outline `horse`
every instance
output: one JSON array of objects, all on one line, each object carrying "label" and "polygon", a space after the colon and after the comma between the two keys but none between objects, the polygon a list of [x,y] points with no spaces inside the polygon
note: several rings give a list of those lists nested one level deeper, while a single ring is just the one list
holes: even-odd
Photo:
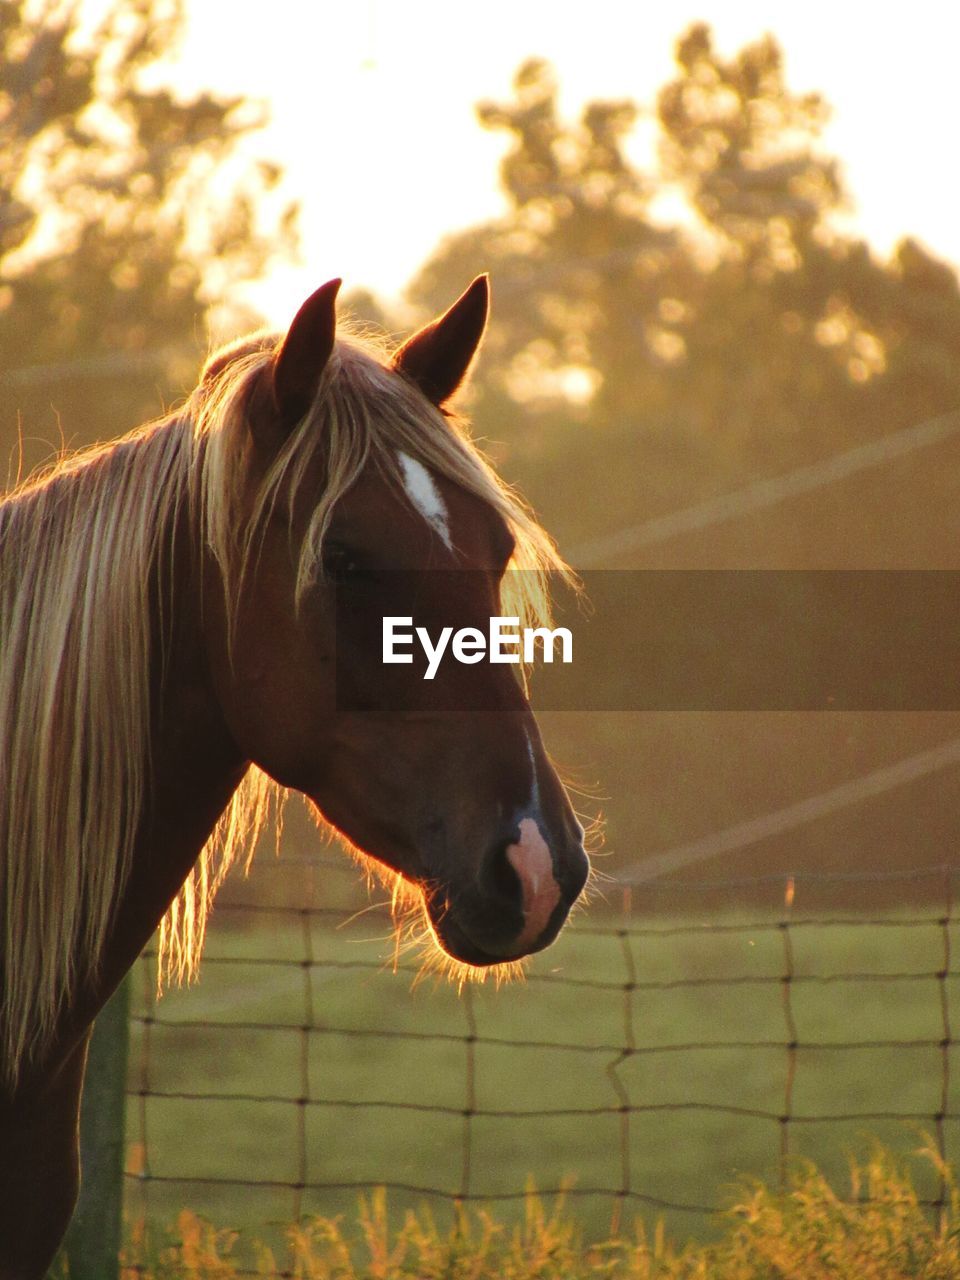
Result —
[{"label": "horse", "polygon": [[444,609],[468,621],[497,613],[511,581],[519,582],[511,610],[533,624],[545,622],[545,577],[566,568],[548,535],[482,456],[450,402],[467,375],[487,324],[490,286],[481,275],[444,314],[390,352],[337,324],[337,280],[315,290],[283,334],[257,332],[213,354],[184,406],[121,439],[61,460],[0,502],[0,1278],[40,1280],[66,1231],[79,1187],[78,1110],[91,1023],[160,924],[165,973],[190,974],[196,969],[212,897],[231,863],[249,856],[278,788],[300,790],[354,853],[408,886],[438,947],[454,962],[478,969],[515,962],[553,941],[589,874],[582,829],[545,749],[521,681],[510,666],[488,664],[477,676],[485,709],[455,711],[437,701],[435,682],[409,681],[403,706],[392,701],[371,628],[350,619],[377,613],[377,591],[392,570],[417,571],[420,595],[442,594]]}]

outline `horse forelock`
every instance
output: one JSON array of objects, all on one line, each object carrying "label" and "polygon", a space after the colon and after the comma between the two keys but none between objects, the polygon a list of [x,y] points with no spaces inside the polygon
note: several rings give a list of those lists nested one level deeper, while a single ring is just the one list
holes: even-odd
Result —
[{"label": "horse forelock", "polygon": [[420,390],[392,368],[384,344],[353,332],[337,341],[310,411],[294,429],[264,475],[250,506],[243,509],[243,473],[239,459],[246,436],[244,418],[252,382],[265,373],[280,340],[279,335],[261,334],[216,353],[207,364],[208,385],[198,420],[198,433],[210,441],[203,500],[206,541],[223,571],[227,609],[236,597],[236,581],[252,555],[265,517],[284,504],[291,519],[304,485],[315,486],[319,462],[323,483],[309,494],[314,509],[299,551],[298,592],[300,599],[321,572],[323,542],[334,508],[371,461],[417,514],[426,519],[421,490],[411,490],[411,470],[424,469],[428,482],[439,476],[480,499],[506,523],[516,547],[510,567],[523,572],[511,575],[504,590],[511,609],[532,625],[544,623],[549,615],[548,574],[570,574],[552,541],[515,492],[503,482],[472,439],[465,419],[431,404]]}]

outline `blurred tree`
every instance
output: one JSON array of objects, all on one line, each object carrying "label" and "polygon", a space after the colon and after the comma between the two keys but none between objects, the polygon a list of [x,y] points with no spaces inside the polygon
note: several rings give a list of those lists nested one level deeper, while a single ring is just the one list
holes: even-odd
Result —
[{"label": "blurred tree", "polygon": [[624,145],[638,118],[632,102],[590,102],[576,124],[564,124],[558,115],[557,83],[549,64],[535,58],[522,65],[515,78],[516,102],[502,106],[484,102],[476,109],[484,128],[507,131],[512,141],[499,173],[510,205],[507,218],[447,239],[413,284],[412,300],[434,309],[448,294],[451,277],[464,278],[480,264],[494,272],[497,297],[486,378],[480,392],[494,404],[520,404],[535,417],[561,408],[577,417],[577,407],[589,404],[591,425],[602,424],[619,415],[618,396],[625,381],[655,397],[659,362],[660,300],[663,275],[686,266],[676,234],[655,226],[649,211],[652,184],[628,162]]},{"label": "blurred tree", "polygon": [[785,85],[781,50],[769,35],[724,61],[715,50],[709,28],[697,23],[677,41],[678,75],[659,92],[660,156],[665,179],[679,183],[697,217],[698,232],[705,235],[710,267],[701,274],[684,329],[685,358],[673,390],[698,433],[720,434],[752,449],[766,444],[770,434],[803,429],[811,399],[835,401],[844,391],[845,371],[816,337],[834,272],[822,269],[836,239],[830,228],[830,216],[838,211],[843,200],[835,161],[817,156],[815,146],[828,112],[819,95],[794,96]]},{"label": "blurred tree", "polygon": [[[211,95],[179,96],[159,81],[158,68],[175,48],[183,26],[183,0],[113,0],[97,25],[87,23],[83,6],[70,0],[0,0],[0,382],[4,389],[0,434],[3,461],[16,456],[19,431],[27,467],[59,445],[59,414],[67,444],[79,443],[118,431],[160,411],[166,397],[189,386],[204,339],[201,322],[212,301],[230,300],[234,284],[258,277],[274,254],[290,252],[296,241],[296,207],[282,204],[275,192],[281,172],[273,165],[240,161],[237,145],[263,123],[262,112],[241,100]],[[263,210],[273,207],[269,228]]]},{"label": "blurred tree", "polygon": [[769,35],[725,61],[716,53],[708,27],[697,23],[677,44],[678,75],[658,95],[662,168],[667,179],[680,182],[717,256],[711,270],[705,272],[686,333],[686,373],[676,388],[685,413],[702,430],[733,434],[735,446],[772,461],[822,453],[824,436],[835,446],[955,407],[960,399],[957,365],[960,311],[956,273],[908,240],[898,246],[890,263],[877,260],[863,241],[841,230],[837,216],[846,205],[836,160],[821,155],[817,142],[829,111],[819,94],[793,95],[785,83],[782,52]]},{"label": "blurred tree", "polygon": [[793,95],[785,84],[782,52],[771,35],[745,47],[728,61],[719,58],[708,26],[696,23],[676,43],[678,74],[659,94],[658,117],[662,129],[660,150],[664,177],[680,181],[703,222],[758,271],[793,267],[805,244],[822,229],[826,216],[839,207],[842,197],[836,161],[816,155],[813,146],[829,113],[819,94]]},{"label": "blurred tree", "polygon": [[505,106],[482,102],[477,111],[483,127],[507,132],[512,143],[501,167],[502,184],[510,206],[506,218],[448,238],[412,285],[411,299],[429,311],[443,304],[454,287],[480,265],[494,272],[497,303],[490,335],[486,376],[479,388],[485,415],[520,404],[531,416],[552,418],[558,408],[576,419],[588,404],[591,424],[599,426],[617,418],[623,409],[618,399],[626,383],[653,409],[658,401],[659,369],[663,359],[661,300],[663,275],[681,273],[686,264],[676,234],[657,227],[648,212],[653,186],[627,160],[623,146],[637,119],[637,108],[629,102],[591,102],[574,125],[559,119],[556,81],[549,63],[534,59],[522,65],[515,78],[516,101]]},{"label": "blurred tree", "polygon": [[677,299],[689,290],[693,265],[679,232],[659,226],[649,209],[655,187],[630,161],[624,148],[639,114],[633,103],[618,101],[589,103],[576,123],[566,124],[559,115],[558,88],[551,66],[542,60],[529,60],[516,72],[514,101],[506,106],[482,102],[477,111],[483,127],[506,131],[511,142],[500,171],[509,206],[504,218],[447,238],[414,281],[408,296],[425,314],[439,309],[477,270],[490,269],[495,284],[492,323],[470,403],[478,433],[561,536],[579,536],[587,507],[571,486],[571,476],[615,510],[634,506],[635,480],[629,469],[609,470],[609,454],[633,459],[639,423],[676,449],[678,434],[656,430],[674,417],[669,398],[669,367],[679,356],[675,325],[686,309]]},{"label": "blurred tree", "polygon": [[[769,35],[724,59],[706,26],[698,22],[676,42],[677,73],[658,95],[655,121],[659,141],[656,164],[644,172],[631,158],[629,144],[641,111],[630,102],[590,102],[574,124],[559,119],[557,82],[547,62],[531,60],[518,70],[511,104],[478,106],[479,122],[510,137],[500,176],[509,207],[504,217],[448,238],[412,283],[410,299],[427,312],[443,304],[476,270],[492,269],[496,304],[487,354],[479,370],[473,410],[480,433],[504,440],[501,459],[567,540],[644,518],[737,483],[820,457],[960,404],[960,296],[955,272],[908,240],[884,263],[841,223],[847,205],[837,160],[823,154],[820,136],[829,111],[819,94],[793,94],[785,80],[782,51]],[[682,193],[685,213],[657,199],[668,192]]]}]

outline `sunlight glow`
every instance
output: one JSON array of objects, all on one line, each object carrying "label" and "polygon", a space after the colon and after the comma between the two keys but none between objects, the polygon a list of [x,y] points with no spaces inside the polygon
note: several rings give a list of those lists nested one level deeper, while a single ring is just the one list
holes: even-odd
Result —
[{"label": "sunlight glow", "polygon": [[[657,90],[671,75],[673,42],[697,18],[713,25],[721,52],[728,53],[771,29],[785,51],[788,82],[798,91],[820,91],[834,110],[823,145],[840,159],[856,205],[849,218],[882,253],[909,232],[943,256],[960,259],[954,166],[946,163],[944,103],[954,76],[953,58],[960,15],[930,0],[916,0],[907,22],[898,9],[872,11],[867,24],[860,9],[818,1],[772,10],[758,0],[687,0],[678,6],[625,6],[612,0],[596,0],[589,13],[590,39],[585,39],[583,12],[536,0],[520,4],[489,0],[482,20],[465,30],[458,7],[431,0],[394,7],[372,0],[353,6],[304,6],[293,0],[273,0],[268,21],[252,10],[236,9],[226,21],[220,5],[193,0],[181,61],[171,70],[177,85],[259,97],[273,118],[252,149],[286,167],[285,192],[302,202],[303,262],[277,272],[251,295],[272,323],[285,323],[302,299],[305,287],[340,274],[348,290],[363,286],[394,300],[445,233],[496,217],[505,209],[496,174],[505,142],[477,125],[473,109],[479,99],[507,100],[513,73],[524,58],[537,54],[554,62],[568,116],[589,99],[630,97],[649,110]],[[639,122],[632,154],[643,160],[653,148],[650,114]]]}]

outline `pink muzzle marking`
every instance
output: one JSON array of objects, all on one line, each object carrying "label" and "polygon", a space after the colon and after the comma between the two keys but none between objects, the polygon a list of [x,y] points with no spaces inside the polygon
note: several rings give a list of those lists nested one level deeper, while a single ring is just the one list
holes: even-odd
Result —
[{"label": "pink muzzle marking", "polygon": [[521,882],[525,925],[515,944],[519,950],[524,950],[535,942],[543,932],[560,898],[560,890],[553,876],[552,857],[536,822],[530,818],[523,818],[519,824],[520,842],[507,846],[506,855]]}]

